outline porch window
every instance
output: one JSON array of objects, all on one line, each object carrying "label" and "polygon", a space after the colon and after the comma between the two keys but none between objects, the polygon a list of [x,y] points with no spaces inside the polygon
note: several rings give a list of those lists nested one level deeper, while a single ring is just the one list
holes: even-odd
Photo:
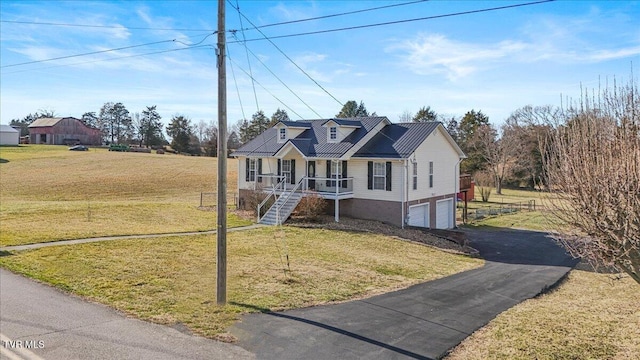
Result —
[{"label": "porch window", "polygon": [[433,161],[430,161],[429,164],[429,188],[433,188],[434,178],[434,165]]},{"label": "porch window", "polygon": [[287,133],[286,128],[280,128],[279,131],[279,139],[281,143],[287,139]]},{"label": "porch window", "polygon": [[287,184],[291,183],[291,160],[282,160],[282,175],[285,177],[286,181]]},{"label": "porch window", "polygon": [[385,190],[386,180],[386,166],[384,162],[374,162],[373,177],[373,190]]},{"label": "porch window", "polygon": [[412,178],[413,182],[413,190],[417,190],[418,180],[417,162],[414,162],[413,165],[413,174]]}]

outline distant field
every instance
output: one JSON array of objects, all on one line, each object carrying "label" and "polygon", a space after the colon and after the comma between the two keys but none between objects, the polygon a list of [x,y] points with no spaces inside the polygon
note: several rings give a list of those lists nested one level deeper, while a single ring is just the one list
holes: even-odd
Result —
[{"label": "distant field", "polygon": [[[217,158],[137,153],[109,152],[104,149],[94,149],[84,152],[68,151],[66,146],[24,145],[17,147],[0,147],[0,246],[12,245],[107,235],[140,234],[211,230],[216,228],[216,212],[198,210],[200,192],[215,192],[217,187]],[[235,193],[237,185],[237,161],[230,160],[228,164],[228,193]],[[229,218],[229,226],[248,225],[248,221],[242,220],[231,214]],[[234,203],[231,196],[229,203]]]}]

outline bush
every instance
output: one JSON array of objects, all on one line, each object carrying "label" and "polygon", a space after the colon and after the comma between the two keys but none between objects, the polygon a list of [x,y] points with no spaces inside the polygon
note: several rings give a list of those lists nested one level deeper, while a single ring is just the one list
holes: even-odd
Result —
[{"label": "bush", "polygon": [[297,206],[295,210],[299,215],[311,221],[316,221],[319,219],[320,215],[324,214],[326,206],[326,201],[315,192],[309,192],[306,196],[302,198],[300,202]]},{"label": "bush", "polygon": [[492,191],[493,183],[493,178],[491,174],[487,172],[480,172],[475,175],[475,181],[478,190],[481,196],[482,202],[488,202]]},{"label": "bush", "polygon": [[[245,210],[251,211],[254,215],[258,215],[257,210],[258,205],[261,204],[267,195],[267,193],[263,191],[262,187],[259,187],[254,190],[250,190],[245,192],[244,203]],[[272,196],[272,198],[268,200],[264,207],[263,205],[261,216],[263,216],[270,207],[275,201]]]}]

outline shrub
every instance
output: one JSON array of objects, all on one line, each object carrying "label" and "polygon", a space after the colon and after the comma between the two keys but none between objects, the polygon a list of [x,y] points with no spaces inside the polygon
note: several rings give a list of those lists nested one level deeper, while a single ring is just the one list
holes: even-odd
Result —
[{"label": "shrub", "polygon": [[491,174],[487,172],[478,172],[475,176],[475,181],[479,192],[481,196],[482,202],[488,202],[492,191],[493,183],[493,178]]},{"label": "shrub", "polygon": [[[254,215],[258,215],[257,210],[258,205],[261,204],[267,195],[267,193],[263,191],[262,187],[258,187],[254,190],[250,190],[245,192],[244,200],[244,204],[245,210],[251,211]],[[264,207],[263,205],[261,216],[268,210],[275,200],[273,198],[268,200]]]},{"label": "shrub", "polygon": [[324,213],[326,206],[326,201],[315,192],[308,192],[306,196],[302,198],[300,202],[297,206],[295,210],[298,214],[306,218],[311,221],[317,221],[320,216]]}]

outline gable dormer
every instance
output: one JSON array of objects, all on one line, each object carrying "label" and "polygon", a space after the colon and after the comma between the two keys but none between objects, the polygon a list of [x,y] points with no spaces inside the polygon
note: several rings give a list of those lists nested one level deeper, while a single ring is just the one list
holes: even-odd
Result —
[{"label": "gable dormer", "polygon": [[321,126],[326,127],[327,139],[327,143],[338,143],[345,139],[347,136],[357,129],[361,127],[361,123],[357,120],[335,119],[330,119]]},{"label": "gable dormer", "polygon": [[303,122],[289,121],[279,121],[274,127],[276,130],[277,143],[282,143],[295,138],[299,135],[306,130],[311,128],[311,124]]}]

